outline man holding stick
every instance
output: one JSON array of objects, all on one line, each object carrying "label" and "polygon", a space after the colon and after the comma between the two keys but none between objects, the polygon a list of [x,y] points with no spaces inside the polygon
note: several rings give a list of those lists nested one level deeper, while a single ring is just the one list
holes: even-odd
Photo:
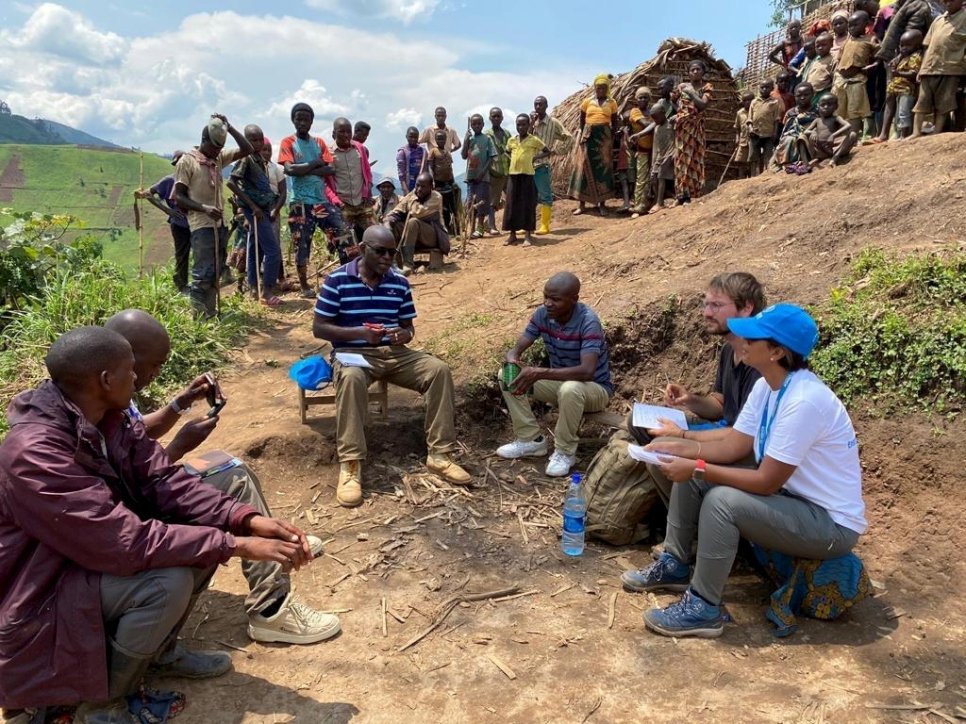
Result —
[{"label": "man holding stick", "polygon": [[[532,134],[541,140],[548,149],[555,153],[563,152],[572,140],[572,136],[565,128],[561,122],[547,114],[548,100],[543,96],[537,96],[534,101],[534,110],[531,115],[532,125]],[[548,157],[534,161],[534,180],[537,190],[538,214],[538,226],[535,234],[541,235],[550,233],[553,197],[551,166]]]},{"label": "man holding stick", "polygon": [[[174,201],[175,177],[173,173],[162,178],[148,189],[138,189],[135,193],[136,198],[145,200],[166,214],[174,246],[175,258],[174,283],[179,292],[187,294],[188,282],[188,269],[191,245],[191,234],[187,217]],[[176,150],[172,155],[172,166],[177,164],[184,151]]]},{"label": "man holding stick", "polygon": [[[202,132],[201,145],[182,155],[175,168],[175,199],[180,208],[186,211],[191,234],[192,264],[189,296],[197,314],[210,318],[216,315],[219,304],[219,273],[224,264],[228,235],[223,220],[223,170],[226,165],[245,157],[253,152],[253,147],[243,134],[232,126],[224,115],[214,114]],[[239,148],[232,150],[224,150],[228,133],[234,138]]]}]

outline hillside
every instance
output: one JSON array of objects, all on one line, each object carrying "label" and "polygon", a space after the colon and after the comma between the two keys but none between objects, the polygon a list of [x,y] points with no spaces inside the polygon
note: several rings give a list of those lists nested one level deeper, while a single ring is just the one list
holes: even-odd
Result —
[{"label": "hillside", "polygon": [[[187,682],[192,718],[301,721],[627,721],[948,721],[966,697],[966,612],[962,545],[966,423],[962,415],[888,414],[863,399],[849,405],[860,443],[870,530],[857,547],[876,585],[876,595],[835,623],[801,619],[797,635],[775,640],[762,616],[771,589],[741,565],[730,579],[725,599],[734,624],[716,641],[664,639],[642,631],[641,609],[673,601],[672,595],[628,595],[616,583],[622,568],[647,564],[647,545],[615,549],[592,543],[581,560],[565,559],[558,550],[562,484],[543,477],[541,460],[508,464],[492,454],[511,435],[494,380],[500,358],[542,299],[543,282],[556,270],[571,269],[583,279],[582,299],[599,311],[606,325],[617,392],[610,410],[624,413],[631,398],[658,399],[669,378],[706,390],[713,375],[714,342],[699,332],[700,296],[709,278],[724,270],[748,270],[765,282],[770,299],[817,305],[827,299],[861,249],[878,246],[894,253],[964,248],[966,237],[966,150],[957,134],[861,149],[850,164],[799,178],[776,174],[731,183],[694,204],[637,220],[572,215],[573,202],[555,204],[555,232],[528,248],[502,246],[498,237],[475,240],[461,258],[458,243],[443,273],[415,275],[416,343],[447,359],[457,380],[460,459],[476,476],[472,488],[457,491],[424,471],[423,405],[414,393],[392,387],[388,419],[372,416],[367,423],[366,502],[351,512],[333,503],[337,475],[334,413],[328,406],[312,408],[307,426],[299,423],[296,392],[285,371],[293,361],[320,348],[311,334],[311,302],[289,297],[270,328],[256,331],[222,386],[230,400],[207,447],[229,450],[254,466],[274,510],[329,542],[326,556],[292,578],[300,596],[316,607],[341,613],[344,634],[325,646],[284,648],[254,644],[245,637],[241,600],[248,591],[237,564],[220,569],[185,629],[199,647],[236,646],[235,671],[216,684]],[[460,595],[512,587],[520,594],[447,608]],[[577,463],[583,471],[602,442],[587,424]],[[249,695],[230,701],[208,695],[243,685]],[[933,720],[920,705],[943,712]]]},{"label": "hillside", "polygon": [[[138,235],[134,227],[133,194],[139,183],[139,155],[131,151],[82,148],[75,146],[0,144],[0,208],[47,213],[73,214],[85,222],[88,230],[99,236],[104,244],[106,257],[130,268],[136,268],[138,261]],[[145,258],[150,263],[166,263],[171,257],[171,241],[163,214],[145,203],[143,216],[145,224]],[[152,154],[144,154],[144,182],[147,187],[171,171],[170,161]],[[0,226],[8,224],[11,218],[0,213]]]}]

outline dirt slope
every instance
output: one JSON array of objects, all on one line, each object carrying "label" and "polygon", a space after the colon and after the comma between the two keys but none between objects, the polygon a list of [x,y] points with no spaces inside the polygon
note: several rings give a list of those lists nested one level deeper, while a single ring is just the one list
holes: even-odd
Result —
[{"label": "dirt slope", "polygon": [[[647,545],[618,552],[595,544],[576,562],[560,555],[555,534],[562,490],[531,465],[506,465],[490,455],[509,430],[489,390],[477,384],[525,322],[550,272],[573,269],[584,280],[583,296],[606,320],[619,391],[612,408],[621,412],[633,396],[656,397],[668,378],[705,388],[712,377],[713,344],[697,333],[697,299],[708,279],[720,270],[751,270],[767,285],[771,300],[821,301],[856,251],[868,245],[917,250],[964,243],[966,152],[959,136],[862,149],[848,166],[799,178],[772,176],[732,183],[693,205],[635,221],[570,215],[571,203],[555,205],[555,233],[530,249],[501,247],[497,239],[480,240],[442,273],[415,277],[418,340],[451,361],[461,386],[460,430],[465,464],[477,474],[475,486],[463,494],[424,474],[420,402],[415,395],[394,389],[389,421],[370,421],[366,504],[352,513],[334,506],[334,417],[319,407],[306,427],[299,424],[288,364],[313,348],[310,304],[292,299],[270,330],[257,333],[224,384],[231,399],[210,445],[240,454],[257,468],[274,509],[327,539],[330,555],[294,577],[299,594],[324,609],[344,610],[342,637],[318,647],[285,648],[252,644],[244,635],[244,582],[236,564],[221,570],[184,632],[197,646],[235,645],[235,672],[215,681],[181,685],[190,695],[186,721],[262,722],[537,721],[940,721],[924,709],[888,709],[879,705],[939,707],[948,717],[966,704],[966,673],[962,488],[966,424],[915,417],[883,420],[853,408],[862,448],[871,529],[859,546],[880,594],[834,624],[803,620],[799,634],[779,642],[761,616],[769,589],[748,571],[737,570],[725,596],[735,622],[718,641],[671,641],[644,632],[639,609],[672,599],[621,593],[616,579],[623,566],[647,561]],[[438,629],[404,652],[398,650],[427,627],[441,604],[460,593],[495,590],[513,585],[526,595],[501,602],[459,605]],[[600,442],[581,445],[579,466],[586,466]],[[512,680],[494,663],[494,657],[515,674]],[[382,598],[391,612],[383,629]]]}]

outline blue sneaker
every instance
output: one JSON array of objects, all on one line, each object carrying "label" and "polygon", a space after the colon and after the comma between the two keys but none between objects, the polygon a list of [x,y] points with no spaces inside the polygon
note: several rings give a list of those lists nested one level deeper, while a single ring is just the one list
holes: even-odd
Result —
[{"label": "blue sneaker", "polygon": [[687,565],[679,561],[672,555],[666,552],[662,552],[659,558],[646,568],[632,571],[625,571],[621,576],[621,580],[625,589],[632,592],[643,592],[655,590],[664,590],[676,592],[682,592],[687,590],[689,586],[690,570]]},{"label": "blue sneaker", "polygon": [[663,609],[651,609],[643,614],[645,626],[658,634],[674,637],[683,637],[690,636],[704,638],[715,638],[722,635],[724,621],[720,605],[715,606],[705,601],[688,588],[679,601]]}]

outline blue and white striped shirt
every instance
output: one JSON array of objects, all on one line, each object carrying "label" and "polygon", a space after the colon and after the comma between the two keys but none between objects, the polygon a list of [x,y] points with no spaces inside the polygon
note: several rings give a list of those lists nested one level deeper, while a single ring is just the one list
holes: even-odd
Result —
[{"label": "blue and white striped shirt", "polygon": [[[401,322],[417,318],[409,282],[402,274],[391,268],[373,289],[360,276],[358,258],[334,271],[323,283],[315,305],[315,313],[331,321],[339,327],[350,328],[362,326],[366,323],[382,324],[388,329],[399,328]],[[365,340],[360,339],[346,342],[340,342],[338,346],[355,347],[372,346]],[[384,337],[379,346],[390,345],[388,337]]]}]

